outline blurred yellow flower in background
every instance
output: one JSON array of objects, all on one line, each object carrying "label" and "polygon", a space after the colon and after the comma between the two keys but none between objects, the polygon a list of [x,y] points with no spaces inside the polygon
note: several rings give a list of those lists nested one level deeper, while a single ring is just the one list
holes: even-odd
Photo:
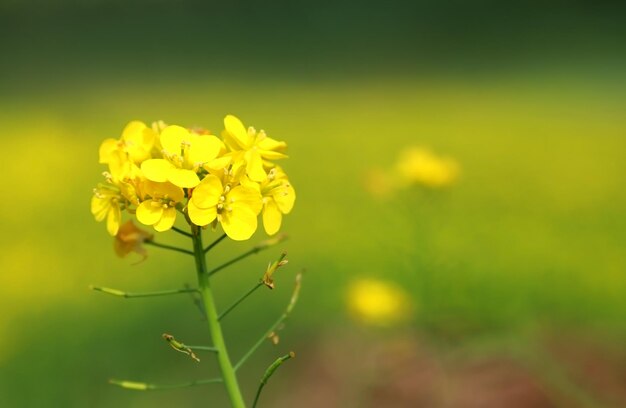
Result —
[{"label": "blurred yellow flower in background", "polygon": [[396,284],[391,282],[368,278],[364,278],[350,282],[347,292],[347,305],[350,315],[356,320],[362,323],[370,325],[386,327],[404,323],[410,320],[413,315],[414,309],[414,303],[409,295],[403,288]]},{"label": "blurred yellow flower in background", "polygon": [[395,167],[396,172],[400,182],[406,185],[418,184],[430,188],[437,188],[447,186],[455,182],[458,177],[459,171],[458,163],[453,159],[448,157],[436,155],[427,149],[416,147],[409,147],[401,152]]}]

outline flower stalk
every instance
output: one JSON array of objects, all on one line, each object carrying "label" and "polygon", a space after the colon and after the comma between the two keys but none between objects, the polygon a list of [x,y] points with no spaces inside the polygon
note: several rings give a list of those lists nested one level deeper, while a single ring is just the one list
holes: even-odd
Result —
[{"label": "flower stalk", "polygon": [[217,351],[217,358],[225,387],[230,399],[233,408],[245,408],[245,404],[240,389],[233,365],[230,360],[223,335],[218,313],[212,291],[206,264],[205,253],[202,240],[202,228],[192,225],[192,235],[194,254],[199,287],[201,293],[210,333],[212,339],[213,345]]}]

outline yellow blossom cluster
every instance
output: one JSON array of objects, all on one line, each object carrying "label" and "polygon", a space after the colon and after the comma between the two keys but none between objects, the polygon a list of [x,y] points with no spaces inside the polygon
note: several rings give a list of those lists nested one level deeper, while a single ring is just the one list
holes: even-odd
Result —
[{"label": "yellow blossom cluster", "polygon": [[390,170],[380,169],[373,169],[367,174],[366,183],[367,190],[374,195],[383,197],[391,195],[396,190],[416,185],[431,189],[444,188],[454,183],[459,175],[459,165],[454,159],[438,155],[427,149],[419,147],[409,147],[400,152],[395,164]]},{"label": "yellow blossom cluster", "polygon": [[99,162],[108,166],[104,181],[95,188],[90,210],[98,222],[106,219],[107,231],[112,235],[118,234],[124,210],[135,216],[140,223],[151,226],[158,232],[172,229],[178,215],[184,216],[187,221],[198,226],[220,226],[232,240],[247,240],[257,230],[257,219],[260,213],[266,234],[273,235],[280,229],[283,215],[291,212],[295,199],[295,191],[282,168],[272,162],[285,157],[286,143],[269,138],[263,130],[257,131],[252,127],[246,128],[236,116],[229,115],[224,118],[224,129],[219,138],[207,131],[156,122],[149,126],[137,120],[127,124],[119,139],[106,139],[99,148]]}]

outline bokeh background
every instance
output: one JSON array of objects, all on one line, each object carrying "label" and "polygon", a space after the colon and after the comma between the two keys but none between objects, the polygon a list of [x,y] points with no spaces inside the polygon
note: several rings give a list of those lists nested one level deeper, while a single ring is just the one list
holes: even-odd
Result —
[{"label": "bokeh background", "polygon": [[[166,331],[189,343],[206,343],[206,327],[189,296],[123,300],[87,290],[89,283],[138,292],[194,284],[193,260],[152,247],[146,262],[115,258],[107,231],[88,213],[91,190],[101,178],[96,153],[101,139],[118,136],[130,119],[203,126],[218,133],[228,112],[288,143],[290,159],[283,163],[297,192],[296,206],[282,226],[291,239],[216,276],[219,304],[226,305],[251,285],[282,249],[288,250],[290,265],[279,272],[275,291],[259,291],[224,323],[233,356],[241,355],[285,308],[297,270],[307,269],[300,301],[276,345],[266,344],[240,374],[246,395],[251,400],[262,372],[276,357],[292,350],[298,355],[278,371],[261,398],[262,407],[552,407],[626,407],[626,99],[625,8],[617,2],[361,1],[272,2],[3,0],[0,4],[0,110],[3,182],[0,219],[0,407],[86,407],[227,406],[221,385],[154,392],[134,392],[107,385],[109,377],[166,384],[213,376],[217,368],[207,355],[199,365],[166,347],[160,335]],[[410,146],[424,147],[458,162],[459,178],[443,188],[412,187],[384,196],[371,193],[372,170],[393,168],[399,153]],[[373,325],[351,314],[350,288],[358,278],[383,281],[405,292],[411,310],[401,321]],[[214,266],[266,238],[260,230],[249,243],[223,243],[208,261]],[[158,240],[183,245],[186,241],[172,233]]]}]

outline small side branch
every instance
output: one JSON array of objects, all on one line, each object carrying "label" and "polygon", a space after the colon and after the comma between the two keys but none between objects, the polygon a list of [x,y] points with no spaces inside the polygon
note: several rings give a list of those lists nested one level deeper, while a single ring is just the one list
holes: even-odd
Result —
[{"label": "small side branch", "polygon": [[269,366],[265,372],[262,378],[253,403],[252,408],[256,408],[261,393],[264,387],[267,383],[269,379],[280,366],[286,361],[290,359],[295,357],[295,352],[291,352],[284,356],[280,357]]},{"label": "small side branch", "polygon": [[226,234],[222,234],[222,235],[204,249],[204,254],[208,253],[211,249],[221,242],[221,241],[227,237],[227,235]]},{"label": "small side branch", "polygon": [[222,321],[221,320],[237,306],[244,300],[253,293],[260,287],[264,284],[263,283],[262,281],[253,286],[253,287],[236,301],[223,312],[219,315],[218,320]]},{"label": "small side branch", "polygon": [[176,232],[180,234],[189,238],[192,238],[192,234],[189,233],[181,229],[174,226],[171,229]]},{"label": "small side branch", "polygon": [[145,241],[145,244],[153,246],[160,248],[182,253],[193,256],[194,254],[193,252],[188,250],[164,244],[157,243],[153,241]]},{"label": "small side branch", "polygon": [[286,309],[278,319],[267,331],[246,353],[236,364],[234,368],[236,372],[254,353],[264,342],[268,338],[270,338],[275,331],[288,317],[297,303],[298,298],[301,286],[302,273],[299,273],[296,277],[296,283],[289,303]]},{"label": "small side branch", "polygon": [[195,380],[190,382],[174,384],[152,384],[139,382],[127,381],[113,379],[109,380],[110,384],[116,385],[126,389],[141,391],[145,391],[160,390],[182,388],[195,386],[222,382],[222,378],[212,378],[210,379]]},{"label": "small side branch", "polygon": [[170,290],[150,292],[135,293],[127,292],[111,288],[103,287],[90,286],[89,288],[92,290],[102,292],[110,295],[127,298],[132,298],[153,297],[171,295],[187,293],[199,293],[198,289],[192,288],[186,288]]},{"label": "small side branch", "polygon": [[281,234],[273,238],[263,241],[248,251],[240,255],[209,271],[207,275],[211,276],[216,273],[227,267],[232,265],[250,256],[277,244],[284,241],[288,236]]}]

